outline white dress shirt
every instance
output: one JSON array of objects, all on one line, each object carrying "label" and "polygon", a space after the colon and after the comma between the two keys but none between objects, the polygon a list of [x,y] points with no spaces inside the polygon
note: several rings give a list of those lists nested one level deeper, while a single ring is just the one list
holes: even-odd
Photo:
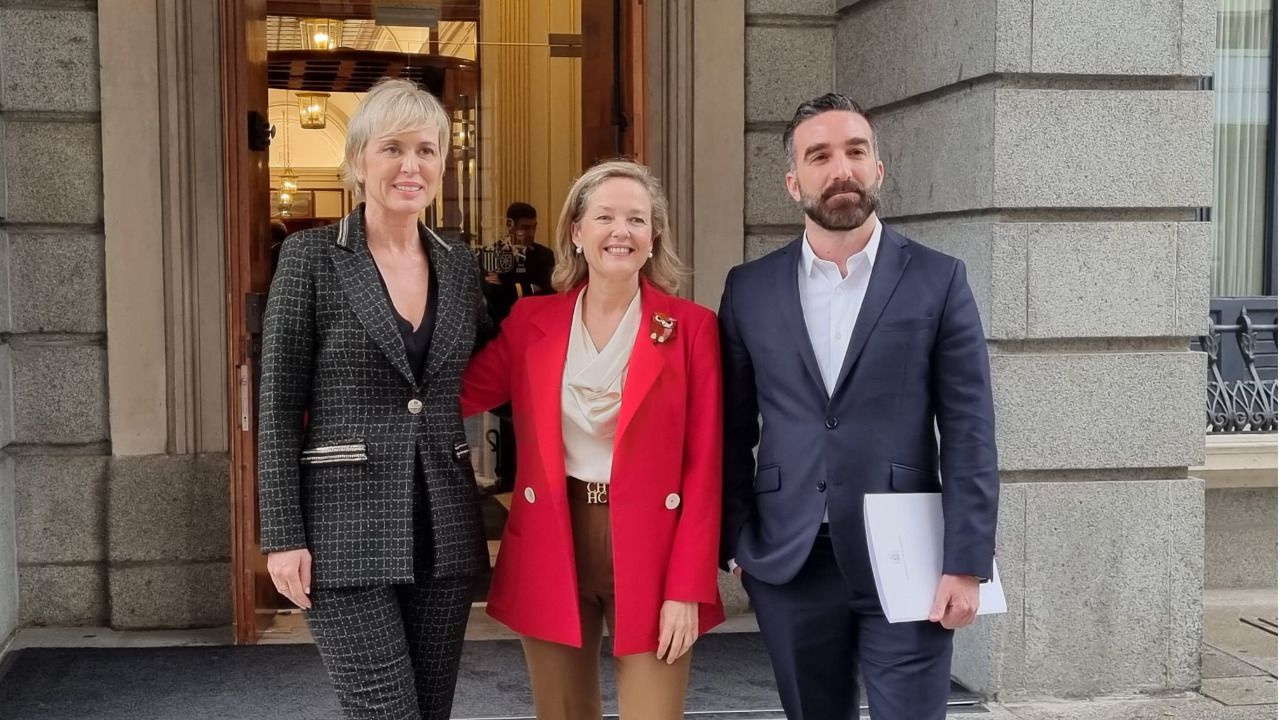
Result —
[{"label": "white dress shirt", "polygon": [[562,430],[566,475],[588,482],[610,482],[613,448],[629,359],[640,327],[640,292],[636,294],[605,347],[597,351],[581,317],[585,290],[580,293],[574,310],[562,384]]},{"label": "white dress shirt", "polygon": [[882,225],[877,219],[871,236],[863,250],[851,256],[846,263],[846,275],[842,278],[838,265],[834,262],[818,258],[811,247],[806,233],[803,239],[799,267],[799,295],[808,334],[828,395],[832,394],[847,352],[854,327],[865,298],[881,237]]},{"label": "white dress shirt", "polygon": [[[865,247],[846,261],[846,275],[842,278],[837,263],[818,258],[812,249],[806,232],[803,239],[799,269],[799,294],[808,334],[828,396],[832,395],[847,353],[853,330],[866,295],[880,240],[882,227],[877,218],[872,234]],[[823,523],[828,522],[828,513],[824,512]]]}]

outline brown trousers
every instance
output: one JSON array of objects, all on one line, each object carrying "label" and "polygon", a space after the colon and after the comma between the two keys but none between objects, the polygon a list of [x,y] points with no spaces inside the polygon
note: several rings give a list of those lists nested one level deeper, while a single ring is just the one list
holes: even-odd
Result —
[{"label": "brown trousers", "polygon": [[[602,713],[599,659],[603,626],[607,625],[612,636],[615,629],[615,614],[611,527],[608,504],[587,504],[584,483],[568,478],[571,517],[577,567],[583,644],[581,648],[525,637],[522,641],[533,690],[537,719],[542,720],[600,720]],[[656,654],[648,652],[614,658],[620,720],[681,720],[684,716],[684,701],[688,682],[691,653],[687,653],[673,664],[657,659]]]}]

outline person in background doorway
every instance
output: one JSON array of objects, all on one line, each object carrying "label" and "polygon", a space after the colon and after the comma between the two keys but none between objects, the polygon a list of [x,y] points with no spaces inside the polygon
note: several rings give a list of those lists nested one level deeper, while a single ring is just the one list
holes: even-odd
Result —
[{"label": "person in background doorway", "polygon": [[523,202],[512,202],[506,210],[506,236],[496,244],[495,253],[511,253],[511,269],[486,273],[486,297],[489,303],[490,313],[496,325],[505,319],[516,302],[523,297],[552,294],[554,290],[551,285],[555,261],[554,252],[549,248],[536,242],[538,223],[537,211],[533,206]]},{"label": "person in background doorway", "polygon": [[[494,250],[495,255],[510,254],[512,267],[505,272],[486,272],[485,295],[490,314],[496,328],[507,317],[515,303],[523,297],[553,294],[552,275],[555,264],[555,255],[551,249],[536,242],[538,223],[537,211],[532,205],[522,202],[514,202],[509,205],[506,212],[506,237]],[[493,410],[499,424],[496,440],[497,463],[494,472],[497,481],[488,491],[494,493],[510,492],[514,486],[518,460],[516,442],[509,403]]]},{"label": "person in background doorway", "polygon": [[284,243],[266,309],[258,443],[261,542],[276,589],[302,608],[346,718],[353,720],[446,720],[450,715],[464,634],[477,576],[489,566],[477,494],[459,409],[461,374],[488,319],[482,304],[478,267],[467,245],[443,239],[417,220],[436,195],[449,148],[450,118],[436,99],[407,80],[382,80],[364,97],[347,127],[344,176],[360,204],[337,224],[292,234]]},{"label": "person in background doorway", "polygon": [[607,626],[613,641],[620,713],[624,720],[676,720],[682,718],[692,647],[697,638],[724,619],[716,571],[721,485],[721,373],[716,318],[711,311],[673,295],[681,276],[661,189],[644,165],[614,160],[593,167],[574,183],[558,220],[554,295],[517,302],[496,339],[474,358],[463,379],[463,412],[469,415],[511,401],[521,457],[520,472],[488,599],[488,612],[521,635],[540,720],[598,720],[602,717],[599,676],[602,629]]}]

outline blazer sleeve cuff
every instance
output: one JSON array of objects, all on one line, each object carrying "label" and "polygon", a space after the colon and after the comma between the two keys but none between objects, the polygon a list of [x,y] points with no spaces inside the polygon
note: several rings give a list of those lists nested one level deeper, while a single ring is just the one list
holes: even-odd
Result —
[{"label": "blazer sleeve cuff", "polygon": [[304,530],[300,527],[287,531],[273,531],[263,528],[261,532],[261,552],[265,554],[305,548],[309,547]]}]

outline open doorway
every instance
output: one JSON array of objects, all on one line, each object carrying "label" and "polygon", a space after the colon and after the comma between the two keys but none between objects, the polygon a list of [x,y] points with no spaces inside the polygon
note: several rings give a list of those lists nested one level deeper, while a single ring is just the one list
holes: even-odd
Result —
[{"label": "open doorway", "polygon": [[[339,179],[346,123],[367,88],[383,76],[412,78],[439,97],[452,119],[452,151],[439,194],[423,219],[438,231],[463,238],[482,257],[507,236],[506,209],[515,201],[534,206],[542,223],[536,240],[545,244],[570,183],[582,169],[601,157],[627,155],[643,159],[643,17],[640,0],[426,0],[385,4],[372,0],[248,0],[223,4],[224,118],[228,256],[229,378],[231,415],[233,608],[236,643],[253,643],[280,623],[286,602],[275,594],[259,550],[256,508],[256,376],[262,313],[273,267],[273,225],[288,232],[334,222],[352,209],[353,201]],[[478,479],[492,482],[495,422],[473,427]],[[496,554],[505,512],[504,497],[499,494],[485,496],[491,559]]]}]

